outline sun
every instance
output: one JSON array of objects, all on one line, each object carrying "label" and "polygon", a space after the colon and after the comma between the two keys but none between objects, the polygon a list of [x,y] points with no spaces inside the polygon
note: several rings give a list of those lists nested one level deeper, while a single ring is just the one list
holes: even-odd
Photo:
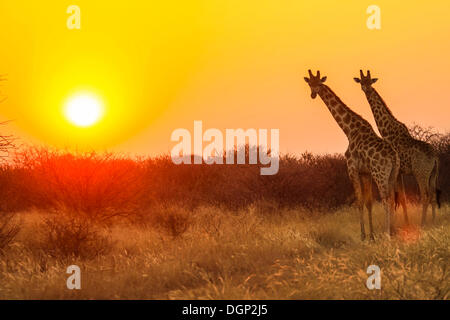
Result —
[{"label": "sun", "polygon": [[66,103],[65,108],[65,115],[68,120],[73,124],[80,127],[86,127],[91,126],[98,122],[102,116],[103,112],[103,106],[100,99],[95,96],[91,94],[79,94],[69,98]]}]

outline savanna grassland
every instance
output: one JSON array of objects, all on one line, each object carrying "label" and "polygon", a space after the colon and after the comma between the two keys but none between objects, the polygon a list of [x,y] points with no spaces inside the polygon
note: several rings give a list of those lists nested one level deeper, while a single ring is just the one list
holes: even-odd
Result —
[{"label": "savanna grassland", "polygon": [[[281,157],[279,174],[261,177],[258,166],[244,165],[174,165],[168,156],[142,159],[133,159],[112,154],[74,153],[32,148],[17,150],[0,169],[0,299],[449,299],[450,295],[450,193],[450,137],[440,135],[434,142],[440,154],[441,170],[439,181],[443,205],[432,224],[430,211],[427,226],[423,229],[418,226],[420,220],[416,184],[406,179],[411,225],[406,227],[399,209],[395,215],[396,233],[390,241],[382,234],[384,217],[382,208],[377,204],[374,209],[376,240],[361,242],[358,211],[352,205],[354,198],[343,155],[314,155],[306,153],[298,157],[287,155]],[[370,264],[381,267],[381,290],[366,289],[367,268]],[[81,268],[81,290],[70,290],[66,288],[67,268],[72,264]]]},{"label": "savanna grassland", "polygon": [[[16,240],[3,255],[0,265],[0,298],[17,299],[448,299],[450,292],[450,214],[447,206],[442,208],[434,225],[421,230],[415,226],[403,229],[401,216],[397,217],[397,235],[390,241],[382,236],[383,214],[381,208],[377,206],[375,217],[376,241],[362,243],[359,238],[358,214],[355,209],[342,209],[331,215],[318,215],[300,210],[286,210],[269,214],[261,212],[254,208],[237,212],[229,212],[210,207],[199,208],[190,214],[175,208],[160,214],[174,214],[179,224],[190,223],[182,235],[173,236],[170,223],[159,221],[142,221],[138,224],[120,223],[108,228],[98,228],[85,223],[65,225],[63,232],[50,223],[48,214],[29,212],[19,214],[24,224]],[[365,285],[367,279],[366,268],[374,263],[382,269],[382,290],[368,290]],[[66,286],[66,268],[72,264],[78,265],[82,272],[82,290],[68,290]],[[414,224],[419,221],[418,210],[413,210]]]}]

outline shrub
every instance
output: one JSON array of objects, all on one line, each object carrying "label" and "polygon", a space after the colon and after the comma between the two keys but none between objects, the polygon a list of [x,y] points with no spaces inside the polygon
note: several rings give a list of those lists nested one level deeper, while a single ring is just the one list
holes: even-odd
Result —
[{"label": "shrub", "polygon": [[152,211],[151,214],[151,220],[155,228],[160,228],[174,238],[177,238],[181,236],[186,232],[189,227],[191,223],[191,214],[187,210],[177,207],[169,206],[171,207],[162,207]]},{"label": "shrub", "polygon": [[[259,165],[229,165],[207,164],[193,165],[185,164],[175,165],[169,155],[140,159],[133,159],[111,154],[58,152],[46,149],[29,148],[16,153],[8,165],[0,166],[0,184],[2,188],[0,195],[0,211],[8,212],[26,210],[32,208],[48,211],[63,209],[75,213],[87,214],[94,219],[103,221],[116,217],[135,215],[159,206],[178,206],[191,210],[203,206],[213,206],[228,210],[240,210],[253,205],[269,214],[284,209],[303,207],[312,212],[331,212],[351,204],[354,199],[353,187],[348,177],[345,157],[341,154],[314,155],[306,152],[300,156],[284,155],[280,157],[279,172],[271,176],[261,176]],[[425,140],[429,139],[439,152],[440,160],[439,184],[442,202],[450,202],[450,135],[428,135],[421,131],[414,133]],[[418,199],[418,190],[414,178],[408,176],[404,181],[410,200]]]},{"label": "shrub", "polygon": [[94,152],[78,153],[59,152],[47,149],[30,148],[15,154],[15,165],[26,173],[17,177],[16,186],[23,194],[24,202],[33,207],[37,207],[42,209],[61,208],[75,212],[85,213],[103,219],[118,215],[124,215],[133,211],[136,204],[143,191],[138,162],[109,154],[98,154]]},{"label": "shrub", "polygon": [[112,242],[102,229],[91,220],[83,217],[78,217],[67,215],[56,215],[45,219],[40,231],[41,238],[38,244],[40,248],[52,257],[59,258],[76,257],[86,259],[91,259],[97,256],[105,254],[112,248]]}]

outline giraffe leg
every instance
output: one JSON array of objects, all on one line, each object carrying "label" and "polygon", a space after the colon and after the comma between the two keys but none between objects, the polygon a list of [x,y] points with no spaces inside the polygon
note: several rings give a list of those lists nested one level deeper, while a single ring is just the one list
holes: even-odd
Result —
[{"label": "giraffe leg", "polygon": [[423,228],[426,224],[426,219],[427,211],[429,203],[429,199],[427,191],[423,191],[422,193],[421,191],[422,207],[422,212],[421,225]]},{"label": "giraffe leg", "polygon": [[421,225],[423,228],[426,224],[426,217],[428,205],[428,199],[426,199],[426,195],[422,201],[422,214]]},{"label": "giraffe leg", "polygon": [[432,212],[432,220],[433,224],[435,222],[436,214],[436,205],[433,201],[431,204]]},{"label": "giraffe leg", "polygon": [[431,206],[432,216],[432,223],[436,222],[435,221],[436,213],[436,204],[437,206],[436,199],[436,190],[431,187],[427,190],[429,190],[428,202]]},{"label": "giraffe leg", "polygon": [[432,219],[433,223],[435,222],[436,214],[436,207],[438,204],[438,192],[437,188],[438,178],[438,163],[436,160],[435,166],[433,169],[431,174],[429,187],[430,189],[430,199],[432,211]]},{"label": "giraffe leg", "polygon": [[426,223],[426,220],[427,210],[430,200],[429,190],[427,181],[426,177],[421,176],[417,177],[416,175],[417,182],[419,186],[420,194],[422,205],[422,211],[421,226],[424,227]]},{"label": "giraffe leg", "polygon": [[388,199],[384,199],[382,200],[383,204],[383,207],[385,211],[385,232],[388,237],[390,237],[392,232],[391,229],[391,213],[389,209]]},{"label": "giraffe leg", "polygon": [[413,172],[420,190],[420,194],[422,205],[422,217],[421,222],[422,228],[426,223],[426,218],[428,206],[431,202],[433,212],[433,203],[437,204],[436,192],[437,192],[436,188],[438,168],[438,164],[437,159],[432,159],[421,154],[414,158],[413,157],[412,168]]},{"label": "giraffe leg", "polygon": [[383,192],[384,193],[383,198],[383,204],[385,211],[385,223],[386,233],[389,237],[393,235],[394,233],[394,221],[393,216],[395,204],[395,196],[393,190],[390,193],[388,189],[387,191]]},{"label": "giraffe leg", "polygon": [[385,213],[385,232],[389,239],[393,233],[393,217],[392,215],[394,211],[395,207],[395,179],[392,183],[390,180],[390,170],[386,170],[385,175],[381,175],[377,177],[373,177],[378,187]]},{"label": "giraffe leg", "polygon": [[373,200],[372,185],[372,181],[370,176],[368,175],[363,175],[362,177],[361,175],[361,180],[363,189],[364,201],[366,207],[368,211],[369,224],[370,236],[370,240],[374,240],[374,236],[372,218],[372,206]]},{"label": "giraffe leg", "polygon": [[361,240],[364,241],[366,237],[365,230],[363,213],[363,196],[361,182],[360,177],[358,172],[350,167],[349,168],[349,176],[354,188],[360,219],[361,235]]},{"label": "giraffe leg", "polygon": [[403,176],[399,175],[398,177],[397,186],[398,199],[402,207],[404,218],[405,224],[408,225],[409,225],[409,221],[408,217],[406,201],[406,193],[404,185]]}]

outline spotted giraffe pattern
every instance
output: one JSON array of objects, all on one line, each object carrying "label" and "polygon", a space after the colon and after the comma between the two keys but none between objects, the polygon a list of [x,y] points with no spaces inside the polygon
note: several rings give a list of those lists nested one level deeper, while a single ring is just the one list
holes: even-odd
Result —
[{"label": "spotted giraffe pattern", "polygon": [[[418,183],[422,202],[422,226],[426,221],[426,213],[428,205],[431,203],[433,221],[435,218],[435,208],[438,203],[437,192],[437,182],[439,162],[437,153],[431,145],[425,142],[413,138],[409,132],[405,124],[397,120],[380,95],[371,85],[378,80],[371,77],[370,70],[365,77],[361,69],[360,74],[360,78],[354,78],[356,82],[361,84],[361,87],[364,92],[369,103],[378,128],[383,138],[392,144],[393,148],[398,152],[400,159],[400,175],[413,175]],[[403,188],[399,180],[398,187],[401,191],[400,199],[407,222],[406,201]]]},{"label": "spotted giraffe pattern", "polygon": [[352,182],[354,189],[360,214],[361,234],[362,241],[365,239],[364,214],[363,208],[364,204],[368,210],[370,234],[371,239],[373,239],[372,213],[372,192],[371,187],[373,179],[378,187],[385,211],[385,227],[388,235],[392,234],[392,221],[391,216],[393,211],[395,182],[399,171],[400,161],[397,153],[388,142],[379,137],[368,122],[344,104],[341,100],[329,87],[324,84],[326,77],[320,78],[320,72],[315,76],[309,71],[309,78],[305,77],[305,80],[309,85],[311,89],[311,97],[314,99],[318,94],[328,108],[337,123],[346,135],[349,141],[349,145],[345,154],[349,176]]}]

